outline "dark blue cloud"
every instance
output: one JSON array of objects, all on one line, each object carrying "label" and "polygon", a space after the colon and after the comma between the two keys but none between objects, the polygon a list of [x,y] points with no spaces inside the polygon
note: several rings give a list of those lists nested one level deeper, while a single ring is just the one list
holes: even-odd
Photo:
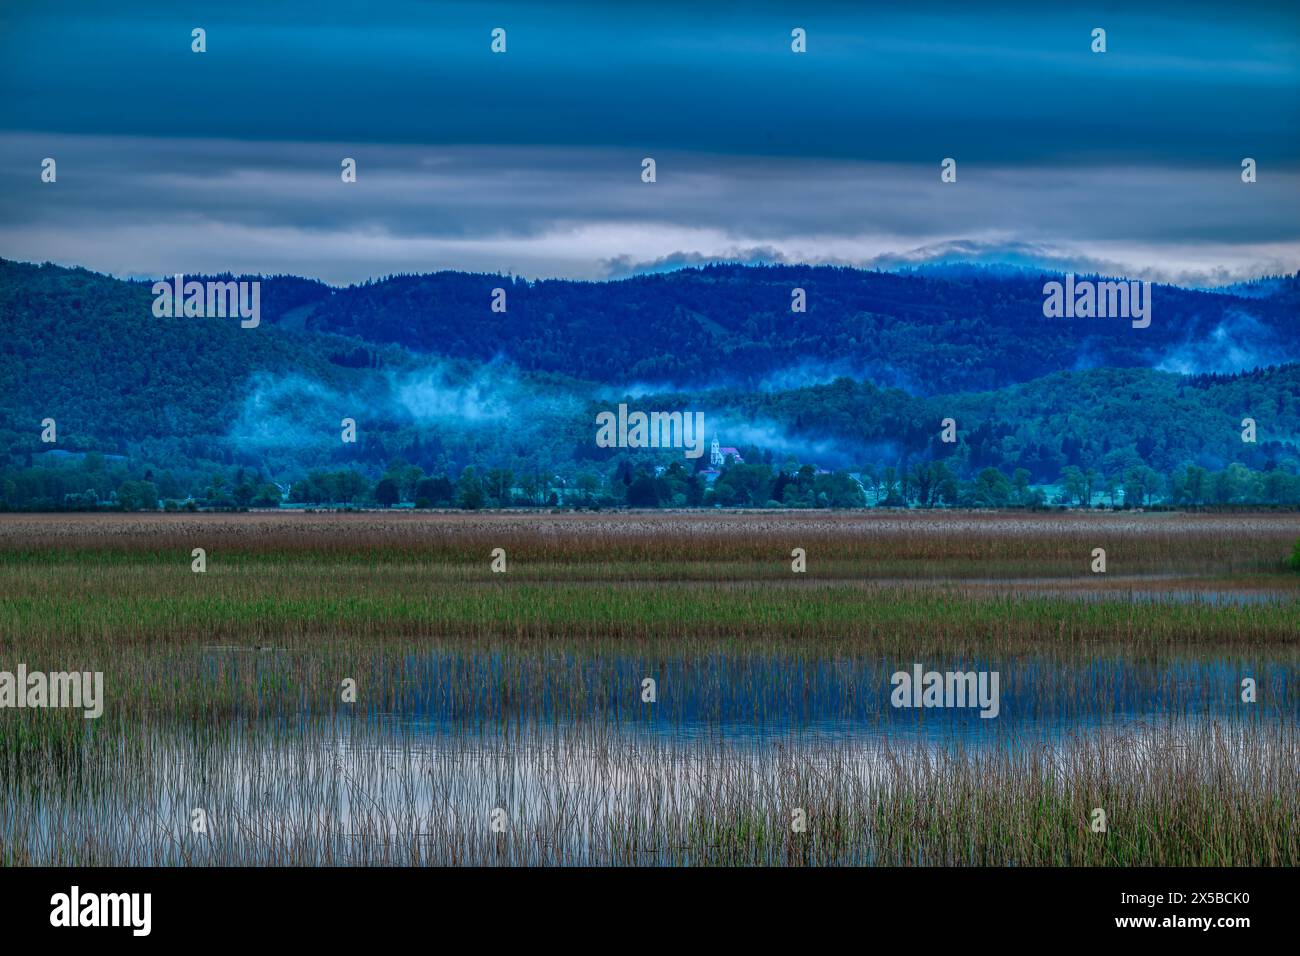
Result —
[{"label": "dark blue cloud", "polygon": [[[1300,268],[1300,17],[1294,4],[1098,4],[1070,13],[1037,3],[816,4],[574,3],[313,2],[45,0],[0,10],[0,256],[84,265],[118,274],[289,271],[343,283],[393,272],[452,268],[594,278],[710,260],[834,262],[887,267],[958,259],[1098,270],[1195,283],[1217,283]],[[345,187],[337,176],[343,155],[357,158],[362,179]],[[938,162],[949,155],[959,161],[959,184],[939,184]],[[649,154],[661,163],[654,187],[639,182],[639,160]],[[48,155],[60,161],[57,186],[40,183],[39,162]],[[1260,182],[1242,185],[1238,165],[1246,155],[1259,160]],[[809,53],[790,52],[790,29],[807,29]],[[207,29],[208,53],[190,53],[190,30]],[[507,29],[508,53],[489,52],[492,28]],[[1108,53],[1090,53],[1092,28],[1106,28]]]},{"label": "dark blue cloud", "polygon": [[[1298,160],[1300,23],[1295,7],[1240,4],[1095,5],[1082,12],[1060,12],[1042,4],[874,6],[870,4],[819,4],[815,13],[767,4],[713,6],[696,3],[575,4],[371,3],[322,0],[294,5],[226,0],[220,4],[49,0],[5,11],[0,38],[0,81],[6,107],[0,122],[10,129],[145,136],[382,143],[568,145],[920,162],[951,155],[971,161],[1008,163],[1087,162],[1216,163],[1249,154],[1287,165]],[[788,31],[796,25],[808,29],[809,54],[791,54]],[[502,57],[489,53],[489,31],[506,27],[510,51]],[[209,50],[202,57],[188,51],[192,26],[207,29]],[[1108,53],[1091,54],[1089,32],[1098,25],[1108,30]]]}]

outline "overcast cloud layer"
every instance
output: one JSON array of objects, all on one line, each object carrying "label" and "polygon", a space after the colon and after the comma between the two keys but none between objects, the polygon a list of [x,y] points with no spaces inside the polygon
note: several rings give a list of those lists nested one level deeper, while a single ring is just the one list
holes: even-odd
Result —
[{"label": "overcast cloud layer", "polygon": [[[595,279],[716,259],[827,262],[886,267],[940,259],[1013,262],[1205,285],[1300,268],[1300,21],[1292,8],[1262,4],[1098,7],[1085,17],[1005,3],[992,10],[930,4],[906,14],[832,3],[815,17],[752,4],[727,14],[669,3],[609,9],[584,6],[321,2],[282,14],[271,4],[49,3],[0,11],[0,257],[81,265],[119,275],[153,276],[176,272],[293,272],[340,284],[395,272],[459,269]],[[508,54],[496,57],[487,47],[493,26],[508,28]],[[1259,182],[1242,184],[1239,163],[1247,155],[1259,161]],[[208,54],[189,52],[191,27],[208,29]],[[789,52],[792,26],[808,29],[808,54]],[[958,159],[958,183],[939,183],[940,159]],[[1108,53],[1088,52],[1093,26],[1108,29]],[[58,183],[40,183],[40,160],[58,159]],[[658,183],[639,181],[643,156],[658,160]],[[338,163],[356,157],[358,183],[341,183]]]}]

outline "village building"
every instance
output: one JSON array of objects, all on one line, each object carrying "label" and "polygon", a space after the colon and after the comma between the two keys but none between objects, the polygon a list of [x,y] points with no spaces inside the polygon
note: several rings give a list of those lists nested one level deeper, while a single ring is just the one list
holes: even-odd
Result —
[{"label": "village building", "polygon": [[725,464],[729,457],[737,464],[744,464],[744,460],[737,448],[729,446],[721,446],[716,432],[711,444],[710,465],[714,468],[719,468]]}]

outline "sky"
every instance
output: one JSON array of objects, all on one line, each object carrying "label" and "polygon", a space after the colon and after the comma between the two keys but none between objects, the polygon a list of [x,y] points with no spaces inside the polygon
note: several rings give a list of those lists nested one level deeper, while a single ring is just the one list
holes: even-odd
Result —
[{"label": "sky", "polygon": [[[635,4],[383,2],[7,2],[0,3],[0,256],[141,277],[186,272],[297,273],[340,285],[395,273],[448,269],[601,279],[713,260],[822,262],[887,268],[933,261],[1005,262],[1207,285],[1300,269],[1300,4],[1084,4],[1044,11],[1041,4]],[[357,160],[357,182],[341,182],[342,158]],[[206,29],[207,52],[191,52],[192,28]],[[1258,182],[1240,181],[1244,157],[1257,161]],[[43,158],[57,160],[57,182],[41,182]],[[943,159],[956,159],[957,182],[940,182]],[[807,31],[807,53],[791,51],[793,28]],[[656,159],[656,183],[641,182],[643,158]],[[506,53],[491,52],[493,28],[506,30]],[[1106,29],[1106,53],[1091,52],[1095,27]]]}]

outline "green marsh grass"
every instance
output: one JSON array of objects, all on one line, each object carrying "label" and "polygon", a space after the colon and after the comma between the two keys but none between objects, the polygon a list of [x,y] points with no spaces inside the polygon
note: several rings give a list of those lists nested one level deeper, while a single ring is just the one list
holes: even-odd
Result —
[{"label": "green marsh grass", "polygon": [[[1300,581],[1285,565],[1300,519],[1291,515],[719,514],[505,515],[150,515],[0,516],[0,669],[103,670],[108,706],[99,721],[60,711],[0,711],[0,863],[21,864],[845,864],[1292,865],[1296,862],[1297,664],[1300,660]],[[887,671],[914,661],[999,667],[1011,691],[1061,731],[1045,736],[919,737],[881,717]],[[1238,676],[1259,676],[1258,718],[1232,717]],[[1140,727],[1123,720],[1123,700],[1159,699],[1164,711]],[[640,675],[656,674],[663,697],[651,708],[636,696]],[[214,822],[209,838],[193,837],[189,813],[203,805]],[[492,834],[485,814],[499,805],[511,816],[509,833]],[[338,683],[346,675],[362,689],[358,705],[341,703]],[[1092,547],[1107,548],[1109,574],[1087,571]],[[804,733],[803,718],[829,720],[846,732]],[[809,573],[790,573],[789,550],[807,548]],[[1087,814],[1106,808],[1110,831],[1092,834]],[[808,833],[789,832],[793,807],[808,810]],[[489,571],[491,548],[506,548],[509,571]],[[191,548],[207,549],[207,573],[190,571]],[[1206,699],[1220,700],[1220,715],[1199,712]]]}]

